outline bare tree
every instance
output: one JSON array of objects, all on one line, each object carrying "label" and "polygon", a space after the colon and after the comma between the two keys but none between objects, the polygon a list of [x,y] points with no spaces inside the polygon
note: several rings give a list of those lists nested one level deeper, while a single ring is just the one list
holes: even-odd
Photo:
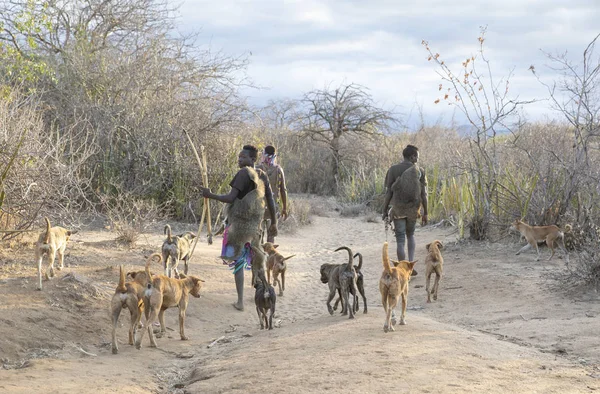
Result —
[{"label": "bare tree", "polygon": [[512,70],[507,77],[496,79],[493,73],[489,59],[485,57],[484,47],[486,27],[482,27],[478,38],[479,46],[477,55],[470,55],[462,63],[462,67],[458,72],[454,72],[438,53],[433,51],[427,41],[423,40],[422,44],[427,52],[429,61],[435,62],[439,69],[438,73],[443,81],[438,86],[441,96],[434,103],[445,103],[459,109],[474,131],[470,137],[469,142],[471,153],[470,161],[465,166],[473,182],[474,214],[470,224],[471,236],[476,239],[485,238],[495,208],[499,208],[498,181],[500,172],[499,163],[499,154],[496,138],[499,132],[511,130],[520,107],[532,101],[523,101],[511,96],[509,86]]},{"label": "bare tree", "polygon": [[315,90],[305,94],[302,101],[306,106],[306,111],[300,116],[301,128],[301,134],[314,140],[326,144],[332,155],[332,172],[336,187],[336,193],[339,184],[341,162],[343,158],[341,142],[344,136],[351,135],[359,138],[368,138],[381,133],[389,129],[391,124],[397,121],[393,113],[378,107],[365,87],[352,83],[339,86],[334,89]]},{"label": "bare tree", "polygon": [[[546,83],[541,80],[533,65],[529,68],[536,77],[548,90],[553,108],[562,114],[572,129],[572,145],[573,151],[569,161],[564,161],[557,157],[557,163],[565,172],[564,183],[563,187],[559,188],[562,194],[556,204],[555,214],[557,218],[563,216],[575,200],[576,204],[576,220],[582,223],[590,219],[589,215],[597,201],[598,188],[591,185],[599,185],[600,179],[596,164],[591,161],[591,152],[598,152],[600,139],[600,58],[595,53],[595,45],[600,37],[600,33],[588,45],[583,53],[583,58],[580,63],[574,62],[568,58],[566,53],[558,55],[546,54],[553,64],[551,68],[562,76],[558,82]],[[582,198],[581,192],[587,194],[589,198]],[[580,198],[574,199],[575,195]]]}]

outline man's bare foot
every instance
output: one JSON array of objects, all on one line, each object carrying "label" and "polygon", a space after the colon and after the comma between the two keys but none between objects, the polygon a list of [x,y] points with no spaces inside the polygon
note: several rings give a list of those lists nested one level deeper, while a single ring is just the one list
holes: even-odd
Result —
[{"label": "man's bare foot", "polygon": [[232,303],[232,306],[236,309],[240,311],[244,311],[244,307],[243,305],[239,305],[237,302],[233,302],[235,303]]}]

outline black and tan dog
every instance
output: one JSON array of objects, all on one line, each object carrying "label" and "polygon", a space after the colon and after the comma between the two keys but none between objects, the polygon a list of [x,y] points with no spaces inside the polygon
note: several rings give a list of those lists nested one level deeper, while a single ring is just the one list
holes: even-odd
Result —
[{"label": "black and tan dog", "polygon": [[[264,250],[268,255],[266,267],[267,269],[267,281],[271,284],[271,271],[273,274],[273,286],[278,285],[279,289],[279,296],[283,296],[283,292],[285,289],[285,276],[287,268],[286,260],[290,259],[296,255],[285,257],[279,253],[276,249],[279,245],[267,242],[262,245]],[[281,275],[281,281],[278,279],[279,275]]]},{"label": "black and tan dog", "polygon": [[[357,280],[356,282],[358,291],[362,297],[364,306],[363,313],[366,314],[367,312],[367,301],[364,288],[364,278],[363,274],[361,270],[363,262],[363,258],[361,253],[357,252],[354,256],[354,258],[359,257],[359,262],[355,269],[357,276]],[[355,304],[354,310],[357,314],[359,310],[359,305],[358,294],[354,294]],[[338,291],[338,298],[333,307],[333,311],[337,310],[338,303],[342,301],[341,293],[342,292]]]},{"label": "black and tan dog", "polygon": [[175,277],[179,277],[178,264],[180,260],[184,260],[184,274],[188,275],[188,261],[190,257],[192,240],[197,236],[193,233],[188,231],[188,232],[176,236],[172,236],[171,227],[167,224],[164,228],[164,233],[167,237],[162,246],[162,257],[164,265],[164,276],[172,277],[172,271],[175,271]]},{"label": "black and tan dog", "polygon": [[[343,246],[334,251],[347,250],[349,255],[349,261],[345,264],[323,264],[320,269],[321,277],[321,282],[329,285],[330,292],[326,303],[329,313],[333,316],[334,310],[331,305],[331,302],[339,290],[342,300],[342,315],[348,314],[350,319],[354,319],[354,313],[356,300],[355,296],[357,292],[356,285],[357,275],[353,265],[352,251],[347,247]],[[353,306],[349,308],[349,297],[351,293],[353,296]]]},{"label": "black and tan dog", "polygon": [[[273,328],[272,321],[276,306],[276,296],[274,286],[269,285],[268,291],[265,291],[262,281],[259,280],[254,283],[255,291],[255,298],[256,309],[260,323],[260,328],[265,330],[265,328],[270,330]],[[264,297],[267,292],[268,296]]]},{"label": "black and tan dog", "polygon": [[35,249],[35,259],[37,263],[38,275],[38,290],[42,290],[42,261],[44,256],[47,255],[49,263],[45,275],[45,279],[47,280],[54,276],[54,262],[58,254],[59,263],[58,270],[64,269],[64,255],[68,241],[71,235],[78,232],[70,230],[58,226],[52,227],[48,218],[46,216],[46,229],[39,237]]},{"label": "black and tan dog", "polygon": [[[134,345],[134,338],[141,319],[144,308],[143,298],[148,280],[145,271],[137,271],[125,273],[122,265],[120,265],[120,276],[118,285],[112,298],[111,303],[112,337],[112,354],[118,354],[118,345],[116,337],[116,330],[119,316],[122,310],[126,308],[130,311],[130,324],[128,342],[130,345]],[[161,257],[159,253],[155,253],[146,260],[152,261],[156,256],[160,265]],[[130,276],[133,280],[126,282],[126,276]]]},{"label": "black and tan dog", "polygon": [[[181,273],[179,279],[170,278],[164,275],[158,275],[154,276],[150,274],[149,269],[150,259],[146,264],[146,277],[152,279],[146,283],[146,288],[144,292],[144,304],[146,320],[144,324],[147,329],[152,347],[157,346],[152,328],[152,324],[158,318],[161,327],[160,332],[161,337],[166,331],[166,327],[164,319],[165,310],[171,307],[179,307],[179,327],[181,340],[186,340],[188,339],[184,332],[184,327],[185,315],[190,295],[199,299],[203,280],[193,276],[186,276]],[[145,330],[142,330],[140,336],[136,338],[135,343],[137,349],[140,349]]]},{"label": "black and tan dog", "polygon": [[[437,300],[439,283],[442,277],[443,271],[443,257],[440,250],[443,249],[443,244],[438,240],[436,240],[431,243],[426,245],[426,247],[428,254],[425,260],[426,272],[425,276],[426,280],[427,303],[431,303],[431,295],[433,295],[433,300]],[[436,276],[433,288],[430,288],[430,278],[434,272]]]}]

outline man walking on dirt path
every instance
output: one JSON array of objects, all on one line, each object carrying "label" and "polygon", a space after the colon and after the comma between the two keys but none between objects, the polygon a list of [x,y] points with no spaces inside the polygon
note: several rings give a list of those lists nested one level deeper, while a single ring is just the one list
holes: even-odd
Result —
[{"label": "man walking on dirt path", "polygon": [[[275,147],[271,145],[267,145],[264,149],[261,161],[258,167],[266,173],[268,177],[276,209],[279,211],[280,204],[279,197],[281,197],[282,208],[280,217],[282,221],[286,220],[288,213],[288,200],[286,184],[283,168],[276,161],[277,157]],[[265,210],[265,217],[264,228],[268,228],[270,219],[269,212]],[[273,243],[275,237],[272,235],[267,235],[267,242]]]},{"label": "man walking on dirt path", "polygon": [[[416,245],[414,235],[417,219],[421,215],[420,211],[422,206],[422,225],[426,226],[428,219],[427,182],[424,169],[418,166],[419,152],[417,146],[407,145],[403,151],[403,161],[390,167],[386,175],[385,181],[386,193],[383,206],[383,220],[387,222],[393,221],[397,247],[397,260],[406,260],[405,249],[405,243],[408,248],[408,261],[414,261]],[[414,269],[412,275],[418,275]],[[387,210],[391,202],[391,210]]]},{"label": "man walking on dirt path", "polygon": [[[224,232],[223,245],[221,258],[225,261],[230,261],[229,266],[234,272],[238,301],[232,304],[237,310],[244,311],[243,296],[244,270],[251,266],[253,254],[252,247],[260,248],[260,226],[265,214],[265,199],[271,222],[267,231],[269,236],[273,237],[277,236],[277,221],[275,205],[270,186],[268,177],[264,171],[254,168],[258,152],[257,148],[251,145],[244,145],[238,156],[238,165],[240,169],[230,183],[231,189],[228,194],[219,195],[211,192],[209,188],[201,187],[200,192],[201,196],[223,202],[228,204],[227,215],[228,224]],[[266,279],[263,272],[258,272],[259,278],[266,286]]]}]

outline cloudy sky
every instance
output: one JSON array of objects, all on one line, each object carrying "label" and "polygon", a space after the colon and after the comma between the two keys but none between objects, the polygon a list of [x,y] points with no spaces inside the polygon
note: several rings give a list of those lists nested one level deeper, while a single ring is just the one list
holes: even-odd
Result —
[{"label": "cloudy sky", "polygon": [[[439,95],[440,78],[433,63],[427,61],[427,54],[420,42],[427,40],[434,52],[438,52],[453,71],[459,72],[465,58],[477,54],[480,26],[487,26],[485,53],[491,64],[494,77],[501,78],[514,69],[510,83],[512,96],[524,100],[548,98],[547,91],[527,69],[533,64],[540,78],[549,83],[556,78],[543,51],[554,54],[567,52],[571,60],[579,62],[586,46],[600,31],[600,0],[454,0],[450,1],[432,0],[411,1],[397,0],[217,0],[183,0],[180,10],[181,31],[200,31],[200,43],[209,43],[211,48],[235,56],[251,52],[248,76],[265,89],[244,91],[250,102],[259,105],[278,98],[300,98],[305,92],[346,83],[356,83],[368,87],[375,101],[386,109],[395,109],[410,124],[418,121],[417,108],[421,106],[429,123],[441,120],[448,124],[452,117],[452,106],[433,103]],[[542,101],[525,107],[529,120],[558,116],[551,112],[548,102]]]}]

